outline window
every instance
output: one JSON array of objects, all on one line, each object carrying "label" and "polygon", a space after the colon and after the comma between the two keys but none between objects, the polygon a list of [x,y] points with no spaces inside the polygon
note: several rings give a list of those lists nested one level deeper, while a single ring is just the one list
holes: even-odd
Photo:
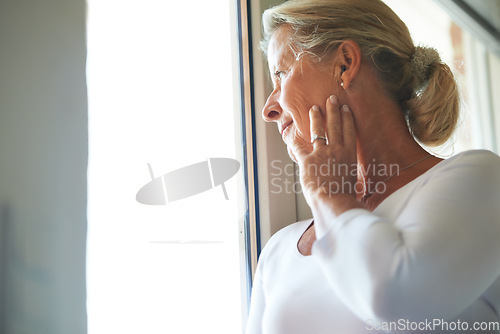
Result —
[{"label": "window", "polygon": [[[246,308],[246,289],[244,260],[245,256],[243,222],[247,208],[243,173],[242,122],[238,71],[239,65],[236,26],[236,3],[200,0],[174,3],[156,0],[88,0],[88,11],[89,172],[87,277],[89,333],[241,333]],[[164,205],[145,205],[136,200],[137,191],[153,180],[198,163],[206,167],[183,174],[185,187],[207,180],[210,185],[197,194],[177,201],[169,201],[169,188],[159,192],[169,202]],[[241,168],[220,186],[214,178],[214,160],[210,158],[226,158],[239,161]],[[211,177],[202,181],[201,170]]]}]

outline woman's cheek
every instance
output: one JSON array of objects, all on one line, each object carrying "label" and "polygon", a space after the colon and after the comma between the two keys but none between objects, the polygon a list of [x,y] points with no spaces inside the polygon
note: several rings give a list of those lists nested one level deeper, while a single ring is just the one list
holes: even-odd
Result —
[{"label": "woman's cheek", "polygon": [[296,132],[297,136],[306,141],[310,141],[311,136],[310,135],[310,131],[309,126],[306,127],[303,123],[301,128],[297,127],[296,128]]},{"label": "woman's cheek", "polygon": [[285,111],[291,114],[295,127],[295,135],[307,141],[311,140],[310,139],[309,109],[312,107],[307,91],[307,87],[303,87],[300,80],[295,80],[295,78],[290,77],[282,82],[281,91],[281,100],[280,104]]}]

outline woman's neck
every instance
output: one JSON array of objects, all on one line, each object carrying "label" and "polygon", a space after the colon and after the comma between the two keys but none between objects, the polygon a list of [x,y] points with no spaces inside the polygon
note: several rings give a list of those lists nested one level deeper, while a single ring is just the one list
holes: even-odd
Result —
[{"label": "woman's neck", "polygon": [[381,92],[370,91],[365,93],[371,98],[358,98],[351,102],[356,125],[357,137],[358,181],[363,185],[362,189],[358,187],[358,198],[374,191],[375,185],[397,175],[404,169],[429,155],[416,141],[409,130],[402,110],[397,103],[388,98]]},{"label": "woman's neck", "polygon": [[356,188],[358,199],[375,192],[377,183],[387,186],[384,192],[370,197],[372,207],[374,207],[394,191],[403,186],[442,160],[431,156],[420,146],[409,131],[403,111],[398,103],[388,96],[375,71],[366,61],[360,67],[356,77],[351,83],[348,89],[340,91],[340,100],[351,108],[356,126],[358,171],[358,184]]}]

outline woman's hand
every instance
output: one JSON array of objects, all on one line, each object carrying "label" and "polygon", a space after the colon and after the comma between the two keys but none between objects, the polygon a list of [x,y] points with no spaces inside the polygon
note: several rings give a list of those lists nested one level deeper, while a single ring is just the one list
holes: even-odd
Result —
[{"label": "woman's hand", "polygon": [[296,137],[292,142],[292,152],[299,165],[302,190],[308,203],[314,211],[314,202],[318,197],[339,198],[347,196],[351,197],[355,200],[356,193],[355,188],[357,180],[356,137],[354,123],[351,111],[346,104],[340,109],[337,98],[333,95],[326,100],[325,120],[318,106],[314,106],[309,110],[310,124],[310,129],[312,145],[304,140]]}]

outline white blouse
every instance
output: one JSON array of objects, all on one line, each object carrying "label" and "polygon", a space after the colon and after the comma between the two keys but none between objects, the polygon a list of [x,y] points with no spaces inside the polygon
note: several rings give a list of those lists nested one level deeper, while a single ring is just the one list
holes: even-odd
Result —
[{"label": "white blouse", "polygon": [[390,329],[394,333],[495,333],[495,326],[499,326],[500,298],[500,157],[488,151],[476,150],[462,153],[441,162],[389,196],[372,212],[362,209],[349,210],[324,226],[316,226],[317,238],[312,249],[312,257],[299,254],[297,242],[312,221],[308,220],[293,224],[276,233],[262,251],[253,284],[251,305],[246,334],[333,334],[384,333]]}]

